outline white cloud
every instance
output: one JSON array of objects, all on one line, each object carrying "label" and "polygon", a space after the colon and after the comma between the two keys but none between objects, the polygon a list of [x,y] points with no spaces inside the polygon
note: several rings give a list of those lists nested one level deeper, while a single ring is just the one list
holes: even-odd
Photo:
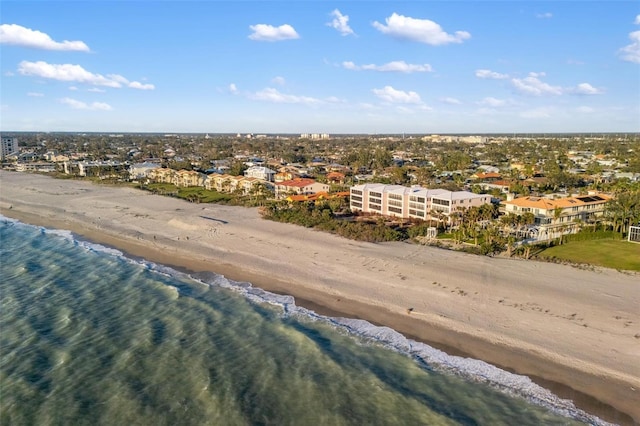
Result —
[{"label": "white cloud", "polygon": [[74,86],[70,86],[68,89],[72,91],[77,91],[78,89],[78,87]]},{"label": "white cloud", "polygon": [[250,29],[254,32],[249,35],[249,39],[259,41],[277,41],[293,39],[297,39],[300,37],[291,25],[285,24],[278,27],[275,27],[271,25],[263,24],[258,24],[256,25],[251,25]]},{"label": "white cloud", "polygon": [[535,96],[550,95],[562,95],[564,91],[562,87],[550,85],[541,81],[537,76],[545,74],[541,73],[530,73],[529,76],[523,79],[514,78],[510,81],[516,89],[523,94]]},{"label": "white cloud", "polygon": [[583,113],[590,113],[595,112],[595,109],[591,107],[585,106],[581,106],[577,108],[577,111]]},{"label": "white cloud", "polygon": [[549,19],[553,17],[552,13],[548,12],[544,13],[542,13],[536,14],[536,17],[540,19]]},{"label": "white cloud", "polygon": [[94,102],[90,104],[70,98],[64,98],[60,99],[61,103],[69,106],[73,109],[84,110],[102,110],[107,111],[112,109],[112,107],[105,103],[98,102]]},{"label": "white cloud", "polygon": [[479,78],[486,79],[506,79],[510,77],[508,75],[485,69],[479,69],[475,71],[475,76]]},{"label": "white cloud", "polygon": [[551,117],[553,112],[550,108],[542,107],[533,109],[530,110],[522,111],[519,115],[524,118],[530,118],[534,119],[547,118]]},{"label": "white cloud", "polygon": [[[640,63],[640,31],[636,31],[629,34],[629,38],[632,42],[632,43],[620,49],[619,54],[622,60],[635,63]],[[638,20],[638,18],[635,19]]]},{"label": "white cloud", "polygon": [[516,78],[511,79],[511,83],[516,90],[522,94],[533,96],[539,96],[548,95],[557,96],[569,94],[570,95],[594,95],[603,94],[604,90],[595,87],[588,83],[581,83],[574,87],[564,87],[551,85],[541,80],[540,77],[547,75],[543,72],[531,72],[527,77],[522,79]]},{"label": "white cloud", "polygon": [[640,25],[640,14],[638,15],[637,15],[634,21],[634,24],[639,25]]},{"label": "white cloud", "polygon": [[370,70],[384,72],[401,72],[405,73],[422,72],[432,72],[433,70],[430,64],[409,64],[404,61],[393,61],[382,65],[368,64],[358,66],[351,61],[347,61],[342,64],[345,69],[354,70]]},{"label": "white cloud", "polygon": [[411,91],[405,92],[407,91],[397,90],[390,86],[386,86],[381,89],[373,89],[372,92],[378,97],[383,100],[387,102],[395,103],[416,104],[421,104],[422,102],[421,97],[415,92]]},{"label": "white cloud", "polygon": [[284,78],[280,76],[276,76],[270,81],[274,84],[282,86],[285,85],[286,82]]},{"label": "white cloud", "polygon": [[346,100],[339,98],[335,96],[331,96],[327,98],[324,100],[328,103],[333,103],[335,104],[340,103],[345,103],[346,101]]},{"label": "white cloud", "polygon": [[451,97],[443,97],[445,98],[440,98],[439,101],[447,104],[456,105],[462,104],[463,103],[459,100],[455,98]]},{"label": "white cloud", "polygon": [[40,77],[62,81],[71,81],[111,87],[117,88],[122,86],[119,82],[101,75],[92,73],[86,70],[79,65],[67,64],[51,64],[41,61],[35,62],[23,61],[19,63],[18,72],[23,75]]},{"label": "white cloud", "polygon": [[602,94],[603,92],[602,90],[594,87],[588,83],[580,83],[575,88],[571,90],[572,93],[582,95],[593,95]]},{"label": "white cloud", "polygon": [[482,105],[492,107],[501,107],[506,105],[509,103],[505,100],[503,100],[492,97],[486,97],[480,101],[477,102],[478,105]]},{"label": "white cloud", "polygon": [[32,97],[43,97],[44,95],[43,93],[35,92],[29,92],[28,91],[27,96]]},{"label": "white cloud", "polygon": [[440,25],[433,21],[425,19],[417,19],[393,13],[391,16],[385,19],[386,25],[380,23],[376,21],[372,24],[376,29],[383,33],[394,37],[423,43],[431,45],[442,45],[452,43],[461,43],[472,36],[467,31],[456,31],[453,35],[445,32]]},{"label": "white cloud", "polygon": [[14,24],[2,24],[0,27],[0,43],[25,47],[48,50],[63,51],[81,51],[90,52],[89,48],[83,41],[69,41],[65,40],[61,42],[54,41],[50,36],[45,33],[18,25]]},{"label": "white cloud", "polygon": [[[118,88],[125,86],[136,89],[147,90],[153,90],[155,87],[151,84],[144,84],[137,82],[131,82],[123,76],[115,74],[110,74],[106,76],[89,72],[79,65],[69,64],[50,64],[43,61],[32,62],[28,61],[21,61],[18,67],[18,72],[23,75],[29,76],[33,76],[61,81],[65,81],[83,83],[99,86]],[[70,88],[70,90],[77,90],[77,88]]]},{"label": "white cloud", "polygon": [[106,90],[98,88],[91,88],[87,90],[90,92],[98,93],[102,93],[106,92]]},{"label": "white cloud", "polygon": [[303,104],[312,105],[319,104],[323,102],[316,98],[301,96],[285,94],[280,92],[274,88],[266,88],[249,96],[252,99],[277,103]]},{"label": "white cloud", "polygon": [[341,35],[345,36],[350,35],[355,35],[354,31],[350,27],[348,23],[350,17],[342,14],[337,8],[329,14],[333,17],[332,21],[325,25],[330,26],[338,31]]},{"label": "white cloud", "polygon": [[228,89],[230,93],[236,94],[238,91],[236,84],[232,83],[230,85],[229,83]]},{"label": "white cloud", "polygon": [[128,84],[128,87],[140,90],[154,90],[155,86],[152,84],[144,84],[137,81],[133,81]]}]

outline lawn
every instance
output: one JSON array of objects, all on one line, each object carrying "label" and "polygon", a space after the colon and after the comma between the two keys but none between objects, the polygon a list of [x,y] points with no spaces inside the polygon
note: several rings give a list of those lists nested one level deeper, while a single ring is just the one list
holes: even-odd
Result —
[{"label": "lawn", "polygon": [[623,240],[601,240],[578,241],[572,242],[561,245],[548,248],[537,256],[548,259],[554,258],[575,263],[595,265],[620,270],[627,270],[640,271],[640,244],[630,242]]}]

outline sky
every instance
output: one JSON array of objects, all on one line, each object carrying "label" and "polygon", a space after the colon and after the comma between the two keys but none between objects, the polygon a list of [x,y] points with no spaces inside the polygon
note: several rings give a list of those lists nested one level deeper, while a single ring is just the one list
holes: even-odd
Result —
[{"label": "sky", "polygon": [[278,133],[379,134],[617,132],[640,132],[640,1],[483,1],[365,1],[268,1],[2,1],[0,8],[0,131],[250,133]]}]

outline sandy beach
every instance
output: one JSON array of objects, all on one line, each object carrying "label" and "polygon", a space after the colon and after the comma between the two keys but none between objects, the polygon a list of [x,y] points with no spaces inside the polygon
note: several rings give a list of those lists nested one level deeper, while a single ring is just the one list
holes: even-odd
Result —
[{"label": "sandy beach", "polygon": [[576,268],[570,266],[512,259],[482,257],[408,243],[378,244],[359,242],[295,226],[262,220],[257,209],[192,203],[128,188],[97,185],[83,181],[53,179],[45,176],[2,171],[0,175],[0,214],[37,225],[70,230],[87,239],[121,249],[132,255],[193,271],[212,271],[268,290],[295,296],[297,303],[330,315],[355,317],[386,325],[412,338],[428,342],[455,354],[478,358],[517,373],[527,375],[590,412],[614,423],[640,424],[640,275],[609,270]]}]

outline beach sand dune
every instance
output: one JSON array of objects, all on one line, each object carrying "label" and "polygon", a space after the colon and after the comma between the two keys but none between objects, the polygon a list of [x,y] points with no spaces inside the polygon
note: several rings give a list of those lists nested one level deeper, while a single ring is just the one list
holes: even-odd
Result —
[{"label": "beach sand dune", "polygon": [[483,257],[407,243],[370,243],[354,241],[300,227],[263,220],[256,209],[186,202],[129,188],[96,185],[84,181],[52,179],[44,176],[1,171],[0,210],[3,215],[39,225],[67,229],[100,243],[108,244],[145,259],[197,271],[215,271],[235,280],[248,281],[264,289],[294,295],[299,302],[324,312],[360,318],[393,328],[410,337],[432,343],[537,379],[562,384],[564,395],[597,410],[592,397],[624,413],[607,414],[607,406],[598,415],[609,415],[622,423],[640,422],[640,305],[640,275],[605,269],[591,269],[512,259]]}]

